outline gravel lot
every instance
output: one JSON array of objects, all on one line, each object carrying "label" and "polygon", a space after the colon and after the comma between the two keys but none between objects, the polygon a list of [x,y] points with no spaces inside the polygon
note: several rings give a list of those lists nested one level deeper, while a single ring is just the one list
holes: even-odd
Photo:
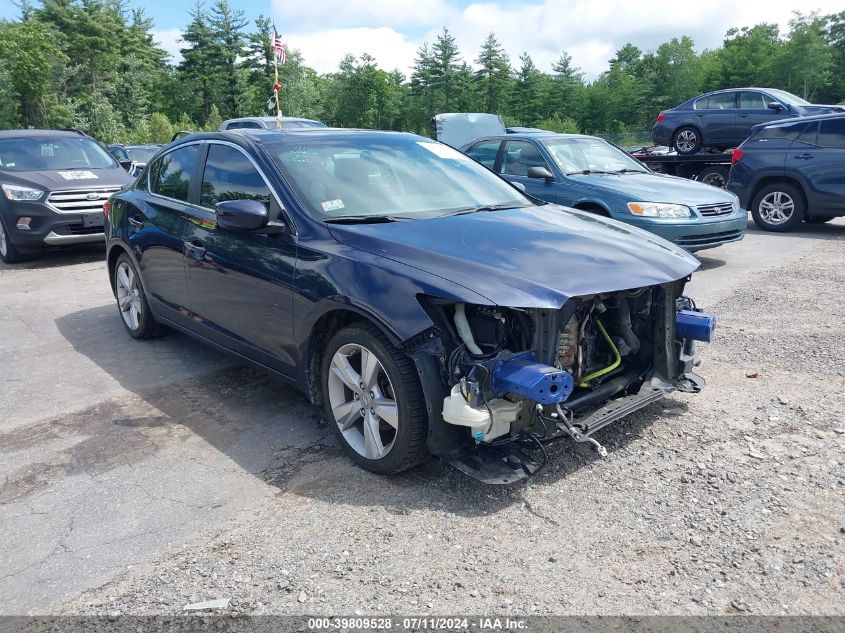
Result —
[{"label": "gravel lot", "polygon": [[718,339],[701,352],[708,388],[698,396],[679,394],[601,432],[610,456],[600,460],[586,445],[555,444],[548,467],[528,482],[506,487],[487,487],[435,462],[396,478],[377,477],[354,467],[340,452],[319,411],[282,383],[174,333],[150,344],[132,341],[122,332],[98,250],[76,251],[0,271],[0,614],[178,614],[186,604],[215,599],[229,600],[224,613],[331,614],[472,613],[551,614],[845,614],[845,220],[783,236],[750,231],[745,241],[701,254],[704,267],[688,289],[701,306],[718,313]]}]

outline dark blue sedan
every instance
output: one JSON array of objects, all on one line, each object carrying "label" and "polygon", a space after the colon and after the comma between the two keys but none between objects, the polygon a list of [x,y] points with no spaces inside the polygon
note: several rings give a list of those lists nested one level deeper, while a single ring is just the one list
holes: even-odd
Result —
[{"label": "dark blue sedan", "polygon": [[600,138],[582,135],[543,133],[489,137],[474,141],[463,148],[465,153],[539,199],[592,212],[642,228],[691,251],[706,249],[743,239],[748,214],[742,209],[736,196],[720,188],[682,178],[655,173],[620,149]]},{"label": "dark blue sedan", "polygon": [[652,131],[652,137],[655,144],[672,146],[679,154],[686,155],[697,153],[703,148],[725,149],[735,147],[749,136],[753,126],[783,118],[845,111],[842,106],[813,105],[797,96],[781,90],[766,88],[742,88],[716,91],[698,96],[659,114]]},{"label": "dark blue sedan", "polygon": [[532,475],[545,462],[544,444],[563,435],[606,452],[595,435],[604,427],[676,390],[699,392],[705,383],[692,370],[697,361],[694,344],[712,338],[714,320],[683,296],[684,284],[699,264],[691,255],[638,229],[587,213],[538,202],[451,147],[414,135],[383,132],[316,130],[193,134],[176,141],[157,154],[134,185],[114,195],[106,208],[108,274],[127,334],[138,339],[160,336],[168,328],[178,329],[272,372],[302,389],[315,404],[320,404],[343,449],[361,466],[378,473],[400,472],[434,454],[484,482],[505,483]]}]

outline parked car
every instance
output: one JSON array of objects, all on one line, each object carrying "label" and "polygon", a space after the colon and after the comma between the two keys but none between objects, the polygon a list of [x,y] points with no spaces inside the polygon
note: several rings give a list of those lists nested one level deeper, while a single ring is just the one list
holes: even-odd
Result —
[{"label": "parked car", "polygon": [[824,223],[838,216],[845,216],[845,114],[830,114],[776,122],[755,126],[750,137],[734,151],[728,187],[750,211],[755,222],[760,228],[770,231],[788,231],[797,227],[803,221],[810,223]]},{"label": "parked car", "polygon": [[704,382],[693,373],[695,340],[710,339],[713,316],[697,311],[681,291],[699,262],[688,253],[631,226],[535,200],[449,146],[412,134],[355,130],[273,131],[191,134],[169,145],[149,166],[141,180],[112,197],[107,210],[107,268],[121,319],[130,336],[140,339],[160,335],[169,325],[279,374],[321,405],[344,450],[360,465],[379,474],[407,470],[433,453],[483,481],[503,483],[526,477],[542,465],[543,443],[563,435],[600,447],[594,432],[674,390],[699,391]]},{"label": "parked car", "polygon": [[835,112],[845,112],[845,106],[827,105],[813,105],[801,98],[782,90],[766,88],[744,88],[714,91],[691,99],[672,109],[663,111],[659,114],[651,132],[655,145],[670,145],[681,155],[695,154],[703,148],[729,149],[737,146],[750,135],[753,126],[779,119]]},{"label": "parked car", "polygon": [[[230,119],[223,122],[218,130],[222,131],[229,131],[239,129],[276,129],[277,125],[277,120],[275,116],[264,116],[260,117],[246,117]],[[326,128],[326,124],[319,121],[309,119],[293,117],[282,117],[282,128],[287,129],[314,128]]]},{"label": "parked car", "polygon": [[2,191],[0,198],[0,258],[7,263],[18,262],[24,255],[52,247],[104,241],[103,205],[109,195],[132,180],[114,158],[98,143],[81,132],[27,129],[0,131],[0,184]]},{"label": "parked car", "polygon": [[527,134],[489,137],[476,140],[462,148],[465,153],[490,169],[522,187],[529,194],[543,200],[603,215],[652,232],[690,251],[702,250],[743,239],[748,214],[742,209],[736,196],[712,186],[654,172],[619,148],[597,137],[569,134]]},{"label": "parked car", "polygon": [[112,144],[105,147],[122,165],[124,161],[128,161],[126,168],[132,163],[138,163],[145,164],[164,146],[160,144],[146,144],[134,145]]},{"label": "parked car", "polygon": [[160,144],[128,145],[118,144],[106,145],[106,149],[115,157],[131,178],[136,178],[144,168],[149,160],[164,146]]}]

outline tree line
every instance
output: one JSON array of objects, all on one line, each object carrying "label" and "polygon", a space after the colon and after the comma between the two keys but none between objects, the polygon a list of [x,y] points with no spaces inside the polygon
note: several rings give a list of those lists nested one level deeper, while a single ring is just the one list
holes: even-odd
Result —
[{"label": "tree line", "polygon": [[[620,142],[632,141],[639,131],[649,130],[658,112],[710,89],[763,85],[784,89],[816,103],[839,103],[845,99],[845,11],[831,15],[795,13],[786,33],[771,23],[727,31],[721,47],[697,53],[692,38],[681,35],[647,52],[628,42],[616,52],[605,72],[589,82],[564,49],[551,68],[538,68],[528,51],[512,59],[492,32],[472,59],[465,59],[454,36],[444,27],[434,40],[419,47],[409,76],[398,70],[382,70],[371,55],[345,55],[334,73],[320,74],[308,66],[299,50],[288,50],[287,62],[279,67],[282,109],[285,115],[315,118],[334,126],[400,130],[430,134],[430,116],[440,112],[490,112],[502,115],[508,124],[614,136]],[[226,117],[266,115],[274,77],[270,19],[262,16],[251,22],[225,0],[195,4],[182,36],[181,61],[175,65],[153,39],[153,20],[126,0],[42,0],[36,5],[24,0],[17,21],[0,21],[0,128],[39,127],[72,127],[82,129],[103,142],[167,142],[174,130],[216,129]]]}]

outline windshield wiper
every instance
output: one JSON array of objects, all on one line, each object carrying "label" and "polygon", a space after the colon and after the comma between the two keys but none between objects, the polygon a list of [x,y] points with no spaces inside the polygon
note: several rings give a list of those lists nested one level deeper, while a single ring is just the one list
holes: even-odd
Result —
[{"label": "windshield wiper", "polygon": [[579,171],[566,173],[567,176],[576,175],[604,174],[615,174],[620,172],[613,172],[609,171],[597,170],[586,169]]},{"label": "windshield wiper", "polygon": [[507,209],[517,208],[521,208],[525,205],[506,203],[508,204],[483,205],[463,208],[444,214],[438,217],[443,217],[461,215],[479,212],[488,212]]},{"label": "windshield wiper", "polygon": [[610,173],[618,174],[633,173],[649,173],[644,170],[638,170],[640,169],[635,170],[633,169],[623,168],[623,169],[615,171]]},{"label": "windshield wiper", "polygon": [[324,223],[337,224],[358,224],[381,223],[389,223],[404,220],[410,220],[414,218],[402,216],[380,215],[357,215],[353,216],[345,216],[341,217],[324,219]]}]

